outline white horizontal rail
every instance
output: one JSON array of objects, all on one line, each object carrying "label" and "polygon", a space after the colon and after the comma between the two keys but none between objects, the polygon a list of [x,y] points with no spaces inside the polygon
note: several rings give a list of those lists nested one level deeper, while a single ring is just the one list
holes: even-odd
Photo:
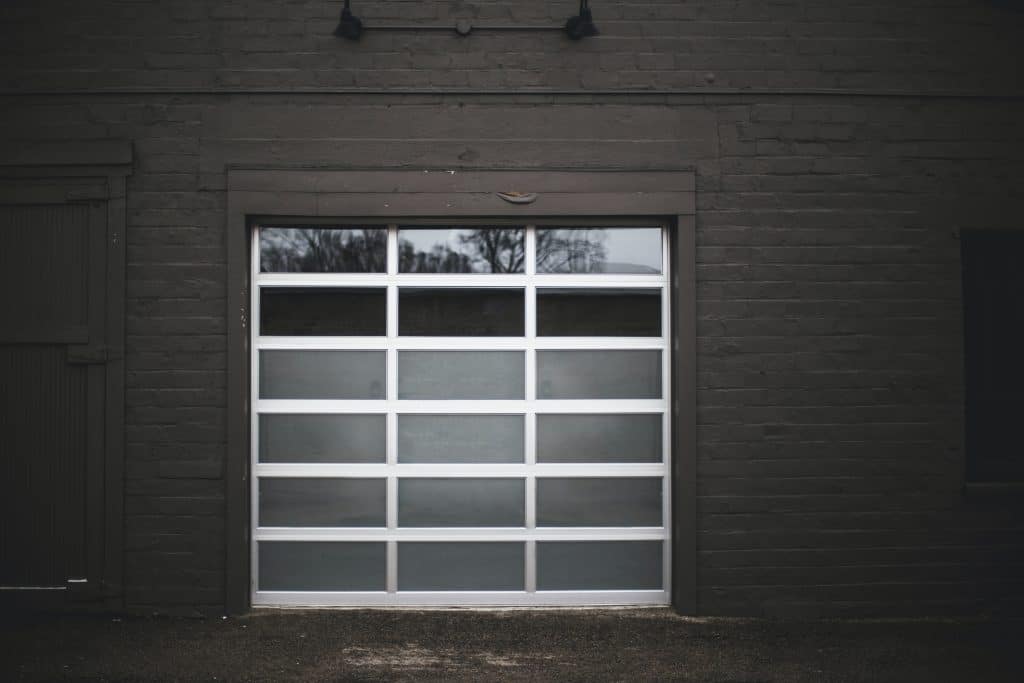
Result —
[{"label": "white horizontal rail", "polygon": [[567,288],[584,287],[592,289],[625,289],[638,288],[657,289],[668,281],[663,274],[642,274],[632,275],[610,274],[545,274],[530,276],[523,274],[450,274],[412,273],[392,275],[381,273],[260,273],[255,278],[256,285],[263,287],[350,287],[381,288],[388,285],[413,288],[426,287],[489,288],[522,288],[529,284],[542,288]]},{"label": "white horizontal rail", "polygon": [[524,351],[529,348],[541,350],[565,350],[569,351],[586,350],[660,350],[666,347],[665,339],[657,337],[538,337],[534,340],[528,340],[524,337],[398,337],[391,339],[384,337],[324,337],[318,336],[300,337],[260,336],[255,339],[256,349],[264,350],[384,350],[394,348],[398,350],[426,350],[449,351],[474,350],[484,351],[501,350],[517,350]]},{"label": "white horizontal rail", "polygon": [[667,409],[667,402],[663,399],[600,399],[504,400],[359,400],[259,399],[254,401],[256,413],[264,414],[277,413],[302,414],[328,413],[345,414],[371,414],[395,411],[399,414],[520,414],[527,412],[535,412],[539,414],[582,413],[607,414],[661,413]]},{"label": "white horizontal rail", "polygon": [[603,591],[538,591],[530,594],[524,591],[490,592],[345,592],[268,591],[257,591],[253,594],[253,605],[266,607],[281,606],[323,607],[340,606],[379,606],[412,607],[460,605],[487,606],[640,606],[665,605],[669,603],[668,591],[656,590]]},{"label": "white horizontal rail", "polygon": [[605,478],[624,477],[659,477],[667,475],[664,463],[566,463],[510,464],[416,463],[400,463],[392,465],[382,463],[261,463],[254,466],[254,474],[259,477],[383,478],[387,476],[410,477],[478,478],[524,478],[531,475],[539,477]]},{"label": "white horizontal rail", "polygon": [[533,529],[514,527],[463,528],[458,527],[418,528],[401,528],[388,530],[382,527],[337,528],[265,527],[256,527],[253,532],[255,541],[327,541],[336,542],[397,541],[444,542],[453,541],[472,542],[525,541],[664,541],[667,537],[667,530],[663,527],[578,527],[568,528],[540,527]]}]

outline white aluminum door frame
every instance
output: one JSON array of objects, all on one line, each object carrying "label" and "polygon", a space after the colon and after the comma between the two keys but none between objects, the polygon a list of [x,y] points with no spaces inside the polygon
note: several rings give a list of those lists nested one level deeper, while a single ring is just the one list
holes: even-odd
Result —
[{"label": "white aluminum door frame", "polygon": [[[251,598],[253,606],[549,606],[662,605],[670,604],[671,568],[671,268],[668,226],[653,220],[585,220],[586,225],[596,227],[657,227],[661,229],[662,274],[535,274],[536,228],[580,225],[580,221],[525,221],[525,274],[406,274],[398,272],[398,223],[337,220],[334,224],[319,222],[317,227],[387,227],[387,273],[260,273],[259,226],[251,227],[251,406]],[[387,355],[387,388],[384,400],[292,400],[259,398],[259,354],[261,350],[332,349],[384,350]],[[401,477],[466,477],[523,478],[525,487],[525,527],[491,527],[399,528],[397,524],[397,480]],[[525,545],[525,591],[397,591],[397,543],[401,541],[523,541]],[[474,401],[397,399],[397,353],[401,350],[523,350],[525,357],[525,399]],[[273,413],[311,413],[386,414],[387,432],[386,459],[382,464],[306,463],[259,463],[259,415]],[[397,415],[419,414],[516,414],[525,416],[525,452],[522,464],[414,464],[397,462]],[[369,477],[386,479],[386,527],[258,527],[260,477]],[[259,591],[259,542],[284,541],[378,541],[386,543],[386,591]],[[578,477],[660,477],[662,482],[662,527],[536,527],[536,478],[545,476]],[[524,337],[398,337],[398,288],[402,286],[431,287],[515,288],[524,290],[526,323]],[[260,290],[264,287],[386,287],[386,337],[265,337],[260,335]],[[660,413],[662,417],[662,461],[658,463],[536,463],[536,415],[547,413]],[[576,540],[662,541],[662,590],[536,590],[536,542]],[[661,350],[661,399],[536,399],[536,351],[549,350]],[[539,287],[661,290],[661,337],[536,337],[536,291]],[[504,224],[498,221],[453,219],[449,224],[455,227]],[[437,221],[402,220],[401,227],[433,227]],[[308,226],[299,222],[263,220],[264,227]]]}]

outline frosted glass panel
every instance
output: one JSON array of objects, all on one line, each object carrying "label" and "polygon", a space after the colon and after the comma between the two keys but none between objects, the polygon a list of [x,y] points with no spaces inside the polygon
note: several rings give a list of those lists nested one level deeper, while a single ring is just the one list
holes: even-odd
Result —
[{"label": "frosted glass panel", "polygon": [[345,527],[386,526],[385,479],[345,478],[261,478],[259,482],[259,525],[266,527],[278,526],[301,527]]},{"label": "frosted glass panel", "polygon": [[401,399],[525,399],[524,354],[520,351],[399,351],[398,356],[398,394]]},{"label": "frosted glass panel", "polygon": [[537,478],[537,526],[662,526],[662,481],[660,477],[623,477],[619,478]]},{"label": "frosted glass panel", "polygon": [[537,542],[537,590],[623,590],[640,589],[659,590],[663,589],[662,566],[662,541],[591,541],[545,542]]},{"label": "frosted glass panel", "polygon": [[340,415],[262,414],[259,418],[259,440],[260,462],[273,463],[384,463],[386,458],[386,419],[384,415]]},{"label": "frosted glass panel", "polygon": [[537,351],[537,384],[538,398],[547,399],[661,398],[661,352],[657,350],[621,350],[617,351]]},{"label": "frosted glass panel", "polygon": [[386,355],[384,351],[286,350],[265,350],[260,352],[260,397],[267,399],[385,399]]},{"label": "frosted glass panel", "polygon": [[382,542],[335,542],[263,541],[258,544],[259,564],[258,589],[264,591],[384,591],[386,587],[386,544]]},{"label": "frosted glass panel", "polygon": [[486,479],[482,478],[405,478],[398,481],[398,526],[413,527],[500,527],[504,526],[521,527],[525,524],[525,495],[524,480],[519,478]]},{"label": "frosted glass panel", "polygon": [[403,591],[501,591],[524,590],[524,544],[507,542],[399,542],[398,547],[398,590]]},{"label": "frosted glass panel", "polygon": [[398,415],[398,461],[404,463],[521,463],[524,459],[524,418],[520,415]]},{"label": "frosted glass panel", "polygon": [[595,463],[616,462],[628,463],[637,462],[662,462],[662,416],[658,414],[543,414],[537,416],[537,462]]},{"label": "frosted glass panel", "polygon": [[537,273],[595,273],[656,274],[662,272],[661,228],[598,228],[577,227],[557,229],[537,229]]}]

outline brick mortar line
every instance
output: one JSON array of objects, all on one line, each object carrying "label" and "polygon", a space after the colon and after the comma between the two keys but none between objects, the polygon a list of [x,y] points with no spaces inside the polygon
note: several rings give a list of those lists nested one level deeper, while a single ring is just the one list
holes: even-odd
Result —
[{"label": "brick mortar line", "polygon": [[40,96],[157,95],[183,96],[200,95],[341,95],[436,96],[521,96],[598,97],[673,96],[691,97],[742,96],[776,97],[825,96],[869,98],[953,99],[1024,100],[1024,93],[947,92],[931,91],[816,89],[610,89],[600,90],[409,88],[398,87],[394,88],[120,88],[30,90],[24,89],[0,89],[0,96]]}]

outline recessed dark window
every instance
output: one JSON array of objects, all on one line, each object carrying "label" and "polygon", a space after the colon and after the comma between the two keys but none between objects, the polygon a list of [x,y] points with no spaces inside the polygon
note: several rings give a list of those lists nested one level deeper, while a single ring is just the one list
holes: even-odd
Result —
[{"label": "recessed dark window", "polygon": [[399,334],[405,336],[522,336],[524,332],[524,293],[522,289],[408,288],[400,288],[399,293]]},{"label": "recessed dark window", "polygon": [[1024,352],[1024,270],[1021,266],[1021,256],[1024,252],[1024,231],[978,231],[963,231],[961,239],[963,278],[966,390],[966,472],[968,481],[1024,481],[1024,460],[1020,447],[1019,424],[1024,411]]},{"label": "recessed dark window", "polygon": [[525,249],[523,228],[489,227],[459,228],[403,228],[399,229],[399,271],[405,273],[524,273]]},{"label": "recessed dark window", "polygon": [[261,272],[351,272],[381,273],[386,271],[387,232],[385,228],[262,227],[260,231],[260,258]]},{"label": "recessed dark window", "polygon": [[261,315],[260,334],[266,336],[282,335],[319,336],[384,336],[386,332],[386,288],[327,288],[263,287],[260,294]]},{"label": "recessed dark window", "polygon": [[661,337],[661,295],[658,289],[607,289],[573,288],[569,289],[537,289],[537,335],[542,336],[618,336]]}]

